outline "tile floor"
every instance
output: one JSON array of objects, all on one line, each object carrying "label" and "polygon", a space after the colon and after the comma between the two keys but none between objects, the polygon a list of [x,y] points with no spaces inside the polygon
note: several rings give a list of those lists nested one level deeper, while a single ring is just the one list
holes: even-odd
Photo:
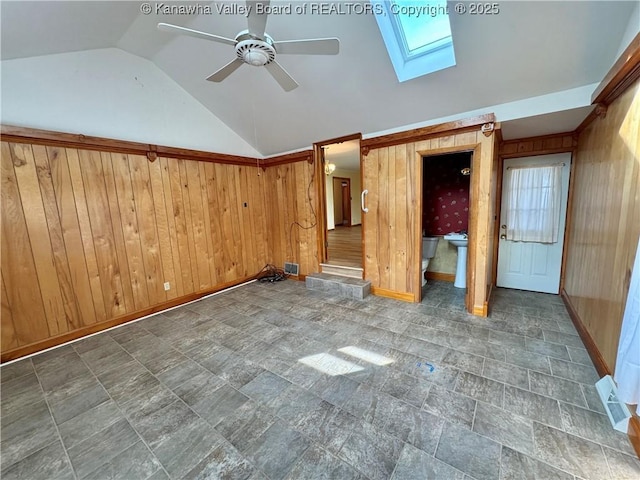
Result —
[{"label": "tile floor", "polygon": [[243,479],[477,479],[640,479],[640,464],[625,436],[612,431],[593,386],[598,377],[558,297],[499,289],[495,293],[491,318],[468,317],[462,310],[462,295],[450,283],[430,282],[425,288],[425,301],[420,306],[371,296],[362,302],[329,297],[306,290],[303,283],[290,281],[274,284],[250,284],[2,368],[2,479]]}]

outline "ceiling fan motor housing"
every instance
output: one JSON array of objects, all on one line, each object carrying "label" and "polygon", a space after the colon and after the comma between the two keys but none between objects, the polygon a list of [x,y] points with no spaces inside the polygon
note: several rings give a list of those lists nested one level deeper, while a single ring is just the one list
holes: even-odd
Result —
[{"label": "ceiling fan motor housing", "polygon": [[253,66],[263,66],[275,61],[276,52],[273,46],[273,41],[265,33],[265,40],[255,38],[249,35],[241,35],[246,38],[237,38],[238,42],[235,47],[237,57],[244,61],[246,63]]}]

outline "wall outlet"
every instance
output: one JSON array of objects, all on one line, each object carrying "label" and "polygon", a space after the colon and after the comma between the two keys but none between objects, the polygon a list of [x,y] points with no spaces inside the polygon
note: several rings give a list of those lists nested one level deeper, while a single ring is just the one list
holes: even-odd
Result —
[{"label": "wall outlet", "polygon": [[169,291],[170,289],[170,282],[165,282],[164,285],[164,289],[165,291]]}]

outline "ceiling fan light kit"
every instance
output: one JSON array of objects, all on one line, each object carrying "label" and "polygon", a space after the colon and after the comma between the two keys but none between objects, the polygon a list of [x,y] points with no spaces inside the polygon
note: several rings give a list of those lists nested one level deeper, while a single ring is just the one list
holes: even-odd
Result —
[{"label": "ceiling fan light kit", "polygon": [[234,46],[237,58],[210,75],[206,80],[216,82],[222,82],[237,69],[244,64],[259,67],[264,66],[271,75],[285,91],[291,91],[299,85],[276,60],[277,54],[311,55],[335,55],[339,53],[339,40],[335,38],[303,39],[277,42],[269,35],[265,31],[267,16],[270,11],[269,1],[247,1],[248,19],[248,30],[242,31],[233,39],[174,25],[163,23],[158,23],[158,29],[168,32],[186,35],[197,38]]}]

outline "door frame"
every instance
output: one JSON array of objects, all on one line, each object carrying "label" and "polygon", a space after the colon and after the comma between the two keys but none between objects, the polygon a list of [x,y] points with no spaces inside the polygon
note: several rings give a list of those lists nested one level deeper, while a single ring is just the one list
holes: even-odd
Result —
[{"label": "door frame", "polygon": [[565,281],[565,275],[567,255],[567,247],[569,239],[569,232],[571,223],[574,185],[576,146],[571,144],[571,146],[533,151],[525,151],[507,154],[498,153],[496,202],[495,209],[494,227],[493,250],[492,281],[494,288],[497,283],[498,255],[502,198],[502,192],[504,160],[509,159],[540,156],[563,153],[568,153],[571,155],[565,225],[565,229],[563,233],[563,248],[561,262],[559,292],[563,292]]},{"label": "door frame", "polygon": [[[316,178],[318,179],[316,187],[317,191],[317,197],[318,225],[317,234],[319,263],[327,263],[327,232],[326,185],[324,167],[325,160],[323,147],[333,144],[354,140],[362,141],[362,133],[357,133],[349,135],[325,140],[313,143],[313,152]],[[365,214],[362,217],[362,235],[361,239],[363,272],[364,272],[365,247],[364,242],[364,231]],[[360,148],[360,174],[361,186],[363,181],[362,168],[362,151]]]},{"label": "door frame", "polygon": [[[475,284],[474,284],[476,256],[475,233],[478,220],[476,208],[476,199],[478,195],[478,179],[473,172],[479,168],[480,154],[480,144],[455,147],[448,147],[421,152],[417,152],[421,158],[419,166],[420,188],[419,207],[421,224],[424,212],[424,158],[444,155],[468,153],[471,157],[470,167],[471,171],[470,174],[468,224],[468,230],[470,240],[467,249],[467,256],[465,306],[468,313],[473,313],[473,309],[472,300],[474,296]],[[422,228],[420,228],[420,236],[419,261],[422,262]],[[417,302],[421,302],[422,298],[422,289],[419,289]],[[418,266],[419,277],[421,277],[421,262]],[[446,241],[443,237],[442,241]]]},{"label": "door frame", "polygon": [[[338,180],[342,183],[343,182],[347,183],[346,187],[347,191],[348,205],[347,214],[345,218],[344,213],[344,204],[345,200],[344,190],[342,185],[340,186],[341,190],[341,204],[343,212],[343,221],[346,217],[349,223],[345,226],[351,227],[352,218],[351,205],[351,179],[347,177],[338,177],[334,176],[332,186],[334,190],[334,211],[335,209],[335,181]],[[344,220],[341,226],[344,226]]]}]

